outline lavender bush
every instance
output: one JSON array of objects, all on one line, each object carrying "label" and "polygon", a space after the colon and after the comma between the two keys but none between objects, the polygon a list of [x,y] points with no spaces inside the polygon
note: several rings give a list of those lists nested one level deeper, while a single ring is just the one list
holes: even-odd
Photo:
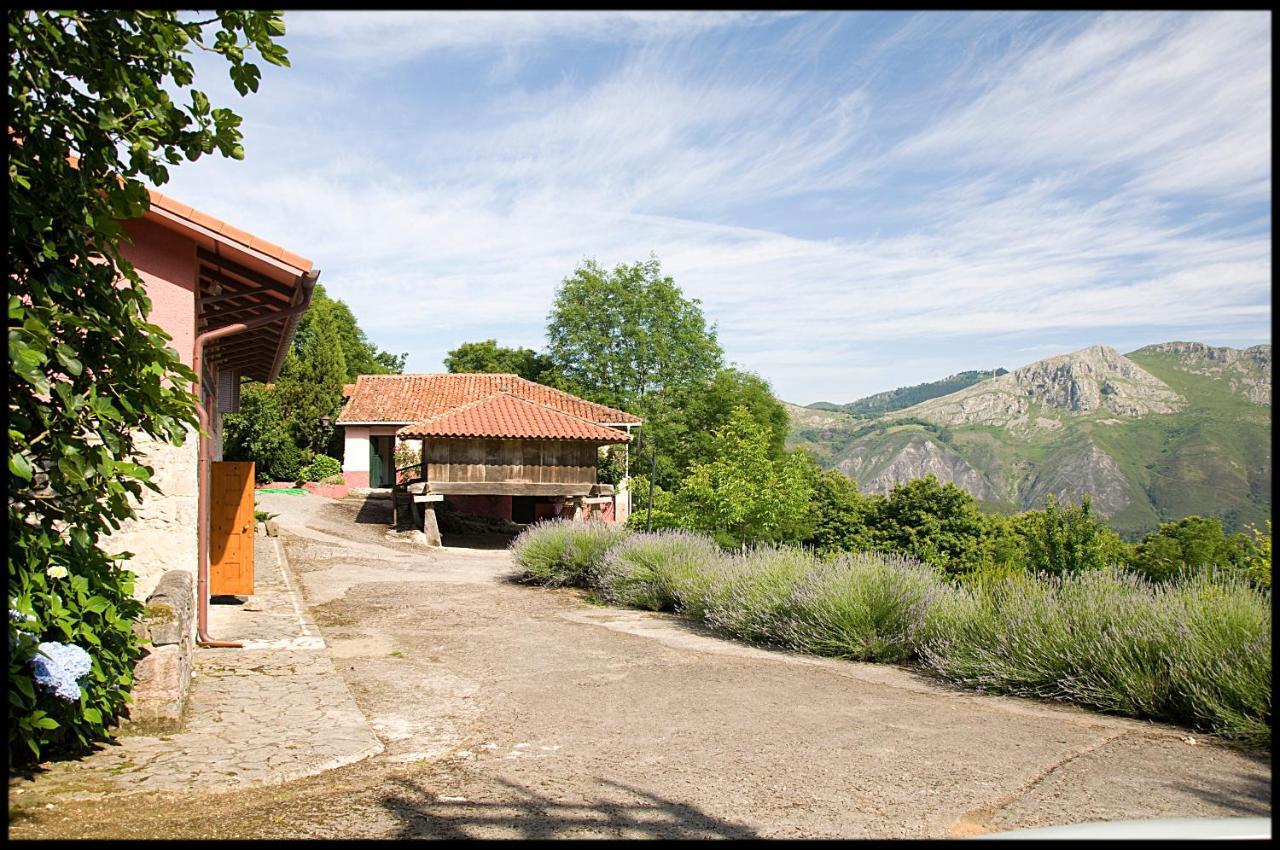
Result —
[{"label": "lavender bush", "polygon": [[1270,595],[1225,577],[1203,577],[1180,586],[1159,586],[1121,570],[1109,569],[1058,578],[1028,576],[961,590],[929,608],[918,657],[943,679],[987,691],[1068,701],[1115,713],[1183,723],[1258,746],[1270,746]]},{"label": "lavender bush", "polygon": [[583,587],[594,586],[596,573],[609,549],[627,535],[625,529],[598,521],[576,522],[561,520],[550,520],[534,524],[521,533],[512,544],[513,557],[522,570],[523,580],[551,586],[567,585]]},{"label": "lavender bush", "polygon": [[1059,577],[1014,573],[955,584],[912,560],[875,554],[843,555],[824,561],[800,547],[766,547],[730,556],[705,537],[678,532],[629,535],[601,524],[553,522],[530,527],[515,543],[516,557],[528,581],[596,587],[610,603],[650,609],[679,611],[729,637],[816,654],[867,661],[918,661],[939,678],[984,691],[1067,701],[1125,715],[1178,722],[1265,749],[1271,745],[1271,594],[1229,575],[1204,574],[1177,584],[1157,585],[1115,567]]},{"label": "lavender bush", "polygon": [[726,635],[754,643],[786,645],[790,632],[787,624],[792,620],[793,592],[805,576],[817,568],[820,562],[811,552],[796,547],[780,546],[763,546],[754,550],[727,558],[704,586],[700,603],[705,621],[711,628]]},{"label": "lavender bush", "polygon": [[865,661],[905,661],[914,654],[916,638],[925,620],[925,610],[946,584],[933,568],[905,557],[868,554],[846,554],[815,566],[794,586],[786,608],[790,615],[785,627],[787,645],[802,652]]},{"label": "lavender bush", "polygon": [[1270,747],[1272,702],[1272,633],[1270,592],[1256,588],[1240,577],[1205,575],[1194,579],[1173,590],[1181,619],[1178,640],[1172,651],[1171,675],[1176,715],[1193,719],[1201,727],[1257,747]]},{"label": "lavender bush", "polygon": [[604,600],[612,604],[657,611],[676,610],[701,620],[705,586],[715,571],[715,564],[724,557],[714,541],[701,535],[677,531],[665,531],[651,534],[633,534],[609,550],[598,572],[597,584]]}]

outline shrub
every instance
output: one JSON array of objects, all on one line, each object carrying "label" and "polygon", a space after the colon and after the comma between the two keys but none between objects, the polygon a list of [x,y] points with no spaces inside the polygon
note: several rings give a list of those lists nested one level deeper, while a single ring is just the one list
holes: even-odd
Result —
[{"label": "shrub", "polygon": [[523,569],[522,578],[527,581],[552,586],[564,585],[587,587],[594,584],[596,573],[609,549],[621,540],[627,533],[623,528],[597,521],[575,522],[560,520],[551,520],[535,523],[524,530],[512,544],[512,553],[517,564]]},{"label": "shrub", "polygon": [[1078,506],[1068,503],[1060,505],[1054,495],[1046,497],[1044,509],[1027,511],[1016,518],[1015,525],[1024,539],[1026,564],[1029,572],[1059,575],[1079,573],[1124,563],[1128,560],[1128,547],[1116,533],[1106,526],[1104,519],[1093,510],[1090,498],[1086,495]]},{"label": "shrub", "polygon": [[[332,478],[341,479],[341,463],[334,458],[318,453],[310,462],[300,470],[299,477],[302,481],[313,482],[319,482]],[[340,479],[335,483],[341,483]]]},{"label": "shrub", "polygon": [[1071,701],[1106,711],[1185,723],[1225,736],[1270,746],[1270,596],[1228,576],[1199,577],[1181,586],[1160,586],[1111,567],[1069,577],[1011,577],[954,591],[943,604],[929,607],[920,654],[925,663],[945,679],[987,691]]},{"label": "shrub", "polygon": [[701,618],[702,611],[699,603],[705,594],[702,587],[714,570],[714,564],[723,557],[718,546],[708,538],[693,533],[669,531],[649,534],[633,534],[609,550],[598,572],[598,583],[603,599],[609,603],[652,610],[676,610]]},{"label": "shrub", "polygon": [[1249,586],[1244,578],[1212,574],[1198,577],[1171,591],[1178,602],[1179,627],[1172,662],[1172,686],[1175,697],[1177,714],[1225,737],[1237,739],[1256,747],[1271,747],[1272,656],[1271,594]]},{"label": "shrub", "polygon": [[903,557],[860,554],[843,556],[815,566],[795,585],[788,607],[792,618],[787,625],[790,647],[804,652],[863,661],[903,661],[913,656],[917,634],[924,620],[924,614],[933,597],[942,588],[943,580],[933,569]]},{"label": "shrub", "polygon": [[[108,730],[125,710],[133,680],[132,668],[142,653],[131,624],[141,613],[142,605],[132,597],[134,575],[93,547],[73,539],[67,549],[53,551],[52,564],[45,569],[10,572],[9,673],[9,748],[12,759],[39,758],[50,750],[77,751],[107,736]],[[83,652],[88,652],[88,671],[84,671]]]},{"label": "shrub", "polygon": [[874,501],[867,521],[872,530],[872,542],[879,550],[899,553],[942,568],[950,575],[958,574],[981,559],[984,540],[988,532],[988,524],[971,494],[951,483],[941,483],[933,474],[894,486],[886,499]]},{"label": "shrub", "polygon": [[787,625],[791,618],[792,590],[810,572],[818,567],[819,561],[811,552],[800,548],[767,546],[725,559],[704,585],[698,604],[708,625],[719,632],[751,642],[785,645],[789,634]]}]

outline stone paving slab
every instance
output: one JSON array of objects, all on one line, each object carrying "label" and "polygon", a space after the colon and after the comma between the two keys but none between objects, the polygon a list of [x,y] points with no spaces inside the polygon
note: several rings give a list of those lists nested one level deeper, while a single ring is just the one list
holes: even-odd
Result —
[{"label": "stone paving slab", "polygon": [[80,799],[159,790],[216,790],[278,784],[355,762],[382,751],[382,744],[369,727],[338,672],[290,574],[279,538],[255,537],[255,593],[242,604],[210,605],[210,632],[213,639],[242,641],[243,649],[214,648],[196,649],[195,675],[181,732],[162,735],[124,735],[81,760],[43,763],[33,779],[10,779],[10,793],[32,794],[53,799]]}]

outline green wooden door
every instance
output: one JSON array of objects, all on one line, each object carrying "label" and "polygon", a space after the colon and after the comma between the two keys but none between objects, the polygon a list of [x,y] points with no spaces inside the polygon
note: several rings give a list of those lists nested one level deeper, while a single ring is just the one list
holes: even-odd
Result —
[{"label": "green wooden door", "polygon": [[378,451],[378,437],[371,437],[369,443],[369,449],[370,457],[369,461],[370,477],[370,487],[376,488],[385,486],[383,482],[384,478],[384,474],[382,457]]}]

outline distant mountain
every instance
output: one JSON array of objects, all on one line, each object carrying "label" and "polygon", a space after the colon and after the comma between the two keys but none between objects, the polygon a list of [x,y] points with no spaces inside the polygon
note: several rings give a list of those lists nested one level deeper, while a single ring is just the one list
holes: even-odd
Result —
[{"label": "distant mountain", "polygon": [[1268,344],[1242,350],[1171,341],[1122,355],[1102,344],[1046,359],[871,418],[836,411],[788,406],[793,420],[788,444],[811,449],[825,467],[837,468],[858,481],[864,492],[887,492],[893,484],[932,473],[970,491],[991,510],[1014,511],[1040,506],[1048,494],[1077,502],[1086,493],[1116,529],[1131,537],[1188,514],[1219,516],[1231,530],[1270,518],[1271,439],[1270,434],[1271,348]]},{"label": "distant mountain", "polygon": [[952,393],[992,377],[1004,375],[1008,370],[1000,368],[991,371],[974,370],[957,373],[940,380],[896,389],[867,396],[846,404],[836,404],[828,402],[817,402],[807,406],[811,409],[857,415],[876,415],[909,407],[936,397]]}]

